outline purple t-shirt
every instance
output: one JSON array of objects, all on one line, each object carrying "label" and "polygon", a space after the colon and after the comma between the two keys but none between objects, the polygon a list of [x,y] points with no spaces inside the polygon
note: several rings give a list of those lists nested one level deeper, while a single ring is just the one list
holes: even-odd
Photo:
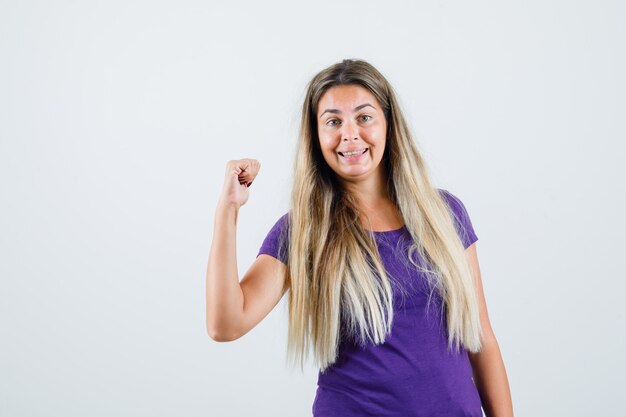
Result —
[{"label": "purple t-shirt", "polygon": [[[384,416],[404,417],[419,416],[458,417],[482,417],[481,400],[472,378],[472,370],[467,351],[462,346],[459,353],[447,350],[447,324],[440,310],[442,298],[434,291],[427,310],[429,291],[424,274],[416,269],[408,260],[410,236],[404,225],[401,229],[373,233],[386,271],[402,285],[403,291],[393,284],[394,315],[391,333],[383,344],[361,346],[342,337],[337,361],[323,372],[318,373],[317,391],[312,407],[313,417]],[[478,240],[463,202],[446,190],[439,189],[452,211],[456,229],[465,248]],[[258,254],[267,254],[287,263],[287,212],[276,223],[265,238]]]}]

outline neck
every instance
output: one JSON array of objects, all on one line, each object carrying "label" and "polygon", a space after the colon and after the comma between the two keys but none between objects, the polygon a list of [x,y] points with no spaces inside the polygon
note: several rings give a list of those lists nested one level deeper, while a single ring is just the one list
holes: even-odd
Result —
[{"label": "neck", "polygon": [[356,200],[360,210],[367,212],[374,210],[378,207],[386,205],[390,202],[390,196],[387,184],[385,171],[381,169],[376,171],[373,175],[365,179],[357,181],[342,181],[343,188]]},{"label": "neck", "polygon": [[377,171],[367,178],[363,178],[358,181],[342,181],[342,185],[345,191],[349,193],[357,206],[359,213],[359,220],[362,226],[368,230],[396,230],[404,224],[403,217],[401,213],[391,198],[389,190],[387,186],[386,174],[382,169]]}]

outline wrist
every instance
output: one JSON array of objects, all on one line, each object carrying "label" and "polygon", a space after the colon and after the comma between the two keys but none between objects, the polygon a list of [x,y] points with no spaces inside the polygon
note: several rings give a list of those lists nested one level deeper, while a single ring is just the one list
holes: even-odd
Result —
[{"label": "wrist", "polygon": [[239,210],[240,206],[236,203],[225,200],[221,198],[219,199],[217,206],[216,213],[219,214],[237,214]]}]

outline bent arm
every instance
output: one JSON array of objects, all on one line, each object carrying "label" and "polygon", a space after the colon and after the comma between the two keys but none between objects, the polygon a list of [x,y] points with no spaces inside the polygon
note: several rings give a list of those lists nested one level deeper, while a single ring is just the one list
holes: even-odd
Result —
[{"label": "bent arm", "polygon": [[244,306],[244,296],[239,281],[236,253],[236,226],[239,208],[225,203],[219,202],[215,215],[213,237],[208,262],[206,277],[206,325],[209,336],[216,341],[228,341],[237,338],[238,326],[242,319]]}]

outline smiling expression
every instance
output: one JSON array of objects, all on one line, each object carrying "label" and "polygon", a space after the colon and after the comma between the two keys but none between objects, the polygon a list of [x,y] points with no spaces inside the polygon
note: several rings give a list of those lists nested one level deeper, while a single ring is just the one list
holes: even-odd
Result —
[{"label": "smiling expression", "polygon": [[320,98],[317,111],[317,127],[321,151],[326,162],[335,173],[344,180],[351,182],[368,178],[374,174],[379,174],[382,168],[380,164],[385,150],[387,126],[383,110],[376,97],[365,88],[359,85],[343,85],[330,88]]}]

